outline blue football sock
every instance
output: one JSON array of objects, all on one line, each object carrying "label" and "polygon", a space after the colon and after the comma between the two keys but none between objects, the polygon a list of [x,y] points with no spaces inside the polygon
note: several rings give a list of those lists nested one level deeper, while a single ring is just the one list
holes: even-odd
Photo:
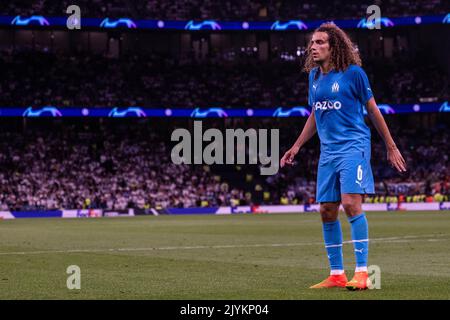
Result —
[{"label": "blue football sock", "polygon": [[351,229],[352,239],[354,247],[354,251],[356,260],[356,272],[363,271],[367,271],[368,251],[368,244],[369,240],[368,229],[368,224],[367,219],[364,212],[358,215],[348,218],[351,225]]},{"label": "blue football sock", "polygon": [[326,249],[328,256],[331,272],[332,275],[338,274],[342,274],[344,272],[343,259],[342,247],[343,239],[341,227],[339,220],[332,222],[323,222],[323,233],[325,244]]}]

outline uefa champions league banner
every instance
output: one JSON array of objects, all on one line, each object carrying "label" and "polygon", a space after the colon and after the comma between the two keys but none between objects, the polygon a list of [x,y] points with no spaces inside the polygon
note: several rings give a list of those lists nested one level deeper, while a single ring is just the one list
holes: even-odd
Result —
[{"label": "uefa champions league banner", "polygon": [[98,217],[102,217],[103,215],[103,211],[98,209],[83,209],[81,210],[63,210],[62,213],[62,217],[65,218],[81,218]]},{"label": "uefa champions league banner", "polygon": [[32,211],[0,211],[0,219],[9,219],[30,218],[61,218],[63,212],[60,210],[36,210]]},{"label": "uefa champions league banner", "polygon": [[77,210],[62,210],[62,218],[89,218],[110,217],[117,217],[130,216],[134,216],[134,209],[114,210],[92,209],[81,209]]},{"label": "uefa champions league banner", "polygon": [[[274,205],[252,206],[222,207],[175,208],[167,208],[163,210],[165,214],[176,215],[203,214],[221,215],[240,214],[265,214],[288,213],[298,213],[319,212],[320,204],[306,204],[304,205]],[[0,220],[4,219],[31,218],[87,218],[110,217],[131,217],[136,215],[134,209],[116,210],[86,209],[81,209],[77,210],[63,210],[41,211],[0,211]],[[435,202],[431,203],[400,203],[402,204],[394,203],[388,204],[384,203],[374,204],[363,204],[362,210],[367,212],[374,211],[437,211],[450,210],[450,202],[442,202],[440,203]],[[152,210],[153,215],[158,216],[158,211]]]},{"label": "uefa champions league banner", "polygon": [[80,209],[76,210],[58,210],[44,211],[40,210],[24,211],[0,211],[0,219],[4,219],[35,218],[88,218],[111,217],[121,217],[125,216],[129,217],[134,216],[134,209],[116,210],[89,209],[88,209]]},{"label": "uefa champions league banner", "polygon": [[168,214],[178,215],[187,214],[216,214],[220,208],[216,207],[198,207],[196,208],[167,208],[163,211]]},{"label": "uefa champions league banner", "polygon": [[[67,19],[70,17],[54,17],[38,15],[27,16],[25,15],[18,15],[16,16],[0,16],[0,25],[13,26],[17,28],[29,27],[38,28],[67,27],[70,22],[70,27],[76,26],[81,28],[100,29],[136,29],[167,30],[208,31],[218,32],[231,30],[236,31],[260,30],[275,31],[312,30],[316,28],[321,24],[328,21],[322,20],[292,20],[259,22],[249,21],[235,21],[231,22],[227,21],[205,20],[176,21],[158,20],[136,20],[126,17],[119,17],[89,18],[81,16],[77,19]],[[383,28],[392,28],[400,26],[407,26],[437,24],[445,24],[450,23],[450,13],[445,15],[398,17],[389,17],[385,16],[372,20],[368,20],[364,17],[357,19],[335,20],[333,22],[340,27],[345,29],[350,28],[371,29],[378,24]]]},{"label": "uefa champions league banner", "polygon": [[260,206],[248,206],[226,207],[221,207],[217,210],[216,214],[228,214],[251,213],[294,213],[305,212],[305,205],[262,205]]},{"label": "uefa champions league banner", "polygon": [[450,210],[450,202],[442,202],[440,203],[434,202],[432,203],[401,203],[400,205],[396,204],[388,204],[387,210],[389,211],[393,210],[404,211],[433,211],[446,210]]},{"label": "uefa champions league banner", "polygon": [[[268,213],[272,214],[281,213],[296,213],[319,212],[320,204],[306,204],[304,205],[272,205],[252,207],[248,206],[228,207],[220,207],[215,214],[227,214],[250,213]],[[384,203],[374,204],[370,204],[366,203],[362,205],[362,209],[367,212],[374,211],[431,211],[450,210],[450,202],[444,202],[440,203],[435,202],[431,203],[401,203],[400,205],[397,203],[388,204]],[[339,210],[343,210],[342,205]]]},{"label": "uefa champions league banner", "polygon": [[7,220],[10,219],[15,219],[15,218],[12,214],[11,212],[7,211],[0,211],[0,220],[3,219]]},{"label": "uefa champions league banner", "polygon": [[[388,211],[389,205],[385,203],[381,203],[375,204],[364,203],[362,206],[363,211]],[[320,206],[319,204],[305,204],[304,207],[304,212],[319,212]],[[391,210],[397,210],[393,208],[395,207],[396,209],[397,205],[398,204],[392,204],[391,206]],[[342,204],[339,209],[339,210],[343,211],[344,210]]]},{"label": "uefa champions league banner", "polygon": [[[300,106],[265,108],[248,108],[244,109],[240,108],[222,108],[218,107],[204,108],[177,108],[173,109],[169,108],[162,109],[156,108],[148,108],[136,106],[130,107],[97,108],[77,107],[62,107],[54,106],[34,107],[30,106],[25,108],[4,107],[0,107],[0,116],[5,117],[26,117],[30,118],[45,117],[89,117],[134,118],[157,117],[168,118],[175,117],[198,118],[198,119],[207,118],[246,117],[271,117],[275,118],[294,117],[308,117],[312,110],[309,106]],[[398,104],[379,104],[378,106],[381,112],[386,115],[409,113],[436,112],[450,112],[450,105],[446,100],[446,102],[434,103]],[[367,114],[366,109],[363,114]]]}]

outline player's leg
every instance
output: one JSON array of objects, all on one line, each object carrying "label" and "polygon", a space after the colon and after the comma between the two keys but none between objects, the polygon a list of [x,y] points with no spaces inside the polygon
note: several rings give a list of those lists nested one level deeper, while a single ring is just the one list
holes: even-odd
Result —
[{"label": "player's leg", "polygon": [[343,240],[341,226],[338,217],[338,212],[340,204],[340,198],[339,179],[334,167],[331,162],[320,162],[318,171],[317,194],[317,201],[320,202],[320,211],[322,222],[322,228],[325,245],[330,267],[330,276],[323,281],[311,287],[312,289],[321,288],[344,287],[347,281],[344,271],[343,263],[342,244]]},{"label": "player's leg", "polygon": [[369,241],[368,222],[364,212],[362,210],[362,195],[358,194],[342,194],[342,203],[350,224],[351,226],[351,232],[356,264],[354,277],[346,284],[346,288],[350,290],[358,290],[367,289],[370,284],[369,282],[367,265],[368,261]]},{"label": "player's leg", "polygon": [[362,271],[367,272],[368,248],[369,235],[368,232],[368,223],[365,214],[362,210],[362,195],[358,194],[342,194],[342,203],[350,224],[351,228],[352,240],[354,248],[356,263],[356,267],[355,271],[358,272]]},{"label": "player's leg", "polygon": [[327,202],[320,204],[320,211],[322,222],[322,226],[324,241],[330,268],[330,276],[323,281],[311,287],[312,289],[321,288],[344,287],[347,282],[347,279],[344,271],[342,247],[343,241],[341,226],[338,217],[338,213],[340,202]]},{"label": "player's leg", "polygon": [[340,275],[344,273],[342,248],[343,240],[342,231],[340,223],[338,219],[338,213],[340,202],[329,202],[325,203],[320,203],[320,211],[322,222],[322,228],[324,241],[327,254],[329,262],[330,270],[330,275]]},{"label": "player's leg", "polygon": [[370,168],[370,163],[362,153],[360,157],[355,155],[348,159],[344,160],[339,164],[340,168],[339,173],[340,173],[342,196],[342,203],[350,224],[356,262],[355,275],[351,281],[346,286],[349,290],[363,289],[367,289],[368,285],[368,275],[367,270],[369,242],[368,222],[365,214],[362,209],[362,203],[363,195],[367,193],[373,193],[374,186],[372,172]]}]

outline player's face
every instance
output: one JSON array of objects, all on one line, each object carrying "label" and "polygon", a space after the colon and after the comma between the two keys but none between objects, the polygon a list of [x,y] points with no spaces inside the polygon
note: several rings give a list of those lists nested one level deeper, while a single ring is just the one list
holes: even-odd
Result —
[{"label": "player's face", "polygon": [[331,54],[330,46],[328,40],[328,34],[325,32],[315,32],[312,37],[311,42],[311,48],[310,46],[312,57],[313,57],[313,61],[320,64],[326,61],[330,58]]}]

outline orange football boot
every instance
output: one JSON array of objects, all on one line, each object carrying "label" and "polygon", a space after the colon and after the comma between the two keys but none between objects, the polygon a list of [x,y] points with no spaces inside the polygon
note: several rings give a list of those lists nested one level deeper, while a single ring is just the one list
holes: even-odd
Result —
[{"label": "orange football boot", "polygon": [[345,287],[349,290],[363,290],[367,289],[371,286],[371,282],[367,272],[355,272],[355,273],[354,277],[350,281],[346,283]]},{"label": "orange football boot", "polygon": [[326,288],[341,287],[345,287],[345,286],[348,281],[346,276],[344,272],[343,274],[337,275],[331,275],[323,281],[317,284],[310,287],[310,289],[319,289]]}]

